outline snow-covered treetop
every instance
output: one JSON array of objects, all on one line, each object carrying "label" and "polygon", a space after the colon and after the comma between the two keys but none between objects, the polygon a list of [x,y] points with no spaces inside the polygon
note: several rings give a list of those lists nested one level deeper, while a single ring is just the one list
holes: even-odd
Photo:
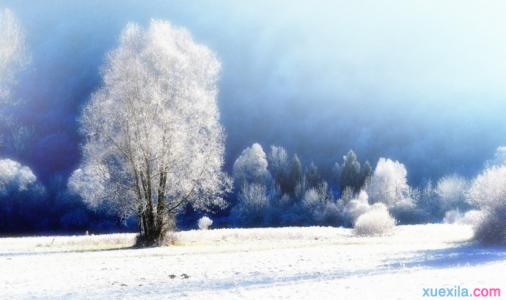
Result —
[{"label": "snow-covered treetop", "polygon": [[264,183],[270,176],[268,169],[268,163],[266,155],[261,145],[255,142],[253,145],[244,149],[234,163],[233,167],[233,171],[234,179],[241,181],[245,180],[249,182]]},{"label": "snow-covered treetop", "polygon": [[284,147],[272,145],[270,148],[270,152],[269,157],[270,167],[274,170],[281,170],[287,168],[288,164],[288,155],[286,150]]}]

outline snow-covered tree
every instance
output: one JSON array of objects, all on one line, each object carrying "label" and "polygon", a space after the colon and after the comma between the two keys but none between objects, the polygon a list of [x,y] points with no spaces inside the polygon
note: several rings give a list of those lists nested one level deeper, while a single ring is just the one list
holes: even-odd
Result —
[{"label": "snow-covered tree", "polygon": [[359,162],[355,153],[351,149],[343,158],[343,163],[340,169],[340,174],[339,178],[341,189],[342,191],[347,187],[351,187],[355,191],[360,190],[361,170],[361,166]]},{"label": "snow-covered tree", "polygon": [[211,206],[224,206],[223,193],[229,189],[230,182],[222,170],[224,149],[224,133],[219,121],[219,113],[216,101],[220,63],[210,49],[193,41],[191,34],[186,29],[175,27],[166,21],[152,20],[146,30],[135,24],[128,24],[121,34],[118,47],[110,52],[102,72],[103,84],[83,110],[80,122],[84,138],[82,166],[71,176],[69,185],[82,196],[84,200],[92,206],[104,203],[123,216],[137,215],[139,221],[140,239],[145,243],[161,243],[179,211],[189,204],[198,209],[207,209]]},{"label": "snow-covered tree", "polygon": [[22,191],[27,190],[31,186],[37,182],[37,178],[30,168],[10,159],[2,159],[0,162],[0,194],[5,194],[13,190],[18,191]]},{"label": "snow-covered tree", "polygon": [[270,208],[270,203],[265,184],[253,183],[245,183],[241,188],[238,197],[238,202],[232,210],[231,214],[232,218],[238,225],[245,226],[257,226],[264,225],[266,218]]},{"label": "snow-covered tree", "polygon": [[289,194],[296,198],[300,199],[305,191],[305,181],[302,164],[297,154],[294,154],[291,161],[288,181],[287,190]]},{"label": "snow-covered tree", "polygon": [[286,198],[290,192],[289,172],[290,174],[289,165],[288,154],[284,147],[278,146],[271,146],[270,151],[268,158],[269,164],[269,168],[272,175],[276,190],[282,196],[286,194]]},{"label": "snow-covered tree", "polygon": [[274,176],[279,172],[281,172],[285,171],[288,165],[288,155],[286,149],[280,146],[278,146],[272,145],[270,148],[270,152],[268,157],[269,163],[269,167],[270,167],[272,171]]},{"label": "snow-covered tree", "polygon": [[355,193],[359,192],[364,185],[367,178],[371,177],[372,169],[370,164],[367,160],[362,166],[358,160],[357,156],[353,150],[350,150],[347,154],[343,156],[343,160],[342,164],[336,163],[334,167],[334,171],[337,172],[337,175],[341,191],[343,191],[347,188],[351,188]]},{"label": "snow-covered tree", "polygon": [[0,10],[0,102],[9,101],[13,99],[9,99],[10,89],[15,82],[15,75],[20,70],[28,63],[28,57],[25,50],[25,34],[15,15],[8,9]]},{"label": "snow-covered tree", "polygon": [[323,182],[322,187],[320,187],[310,188],[306,190],[302,199],[302,204],[304,208],[310,212],[317,209],[318,208],[324,206],[330,199],[328,194],[326,190],[328,184],[324,183]]},{"label": "snow-covered tree", "polygon": [[305,192],[301,202],[302,209],[303,209],[302,213],[308,218],[308,224],[329,225],[337,225],[340,220],[340,214],[339,209],[334,201],[328,191],[328,185],[324,180],[315,187],[310,188]]},{"label": "snow-covered tree", "polygon": [[444,216],[445,210],[443,207],[443,202],[437,194],[434,185],[430,179],[422,186],[416,189],[412,189],[410,195],[416,207],[417,212],[418,216],[410,216],[416,218],[409,221],[409,223],[434,222],[440,222]]},{"label": "snow-covered tree", "polygon": [[307,188],[316,188],[323,183],[323,180],[319,173],[317,166],[313,163],[312,162],[308,168],[307,167],[305,178],[306,178],[306,182]]},{"label": "snow-covered tree", "polygon": [[361,188],[362,188],[368,179],[369,179],[373,172],[372,167],[369,161],[366,161],[365,163],[361,165],[361,179],[360,184],[361,182]]},{"label": "snow-covered tree", "polygon": [[435,192],[441,202],[441,206],[445,211],[450,209],[463,208],[467,205],[467,192],[469,188],[469,182],[464,178],[460,176],[456,175],[450,175],[442,178],[438,181],[435,190]]},{"label": "snow-covered tree", "polygon": [[413,204],[410,195],[410,188],[407,182],[407,171],[405,167],[402,163],[388,159],[380,158],[367,186],[366,190],[372,203],[381,202],[387,205],[389,208],[405,206],[412,206]]},{"label": "snow-covered tree", "polygon": [[484,170],[481,174],[476,177],[472,183],[468,194],[469,200],[478,205],[484,214],[484,215],[476,230],[475,234],[477,239],[487,243],[493,243],[506,244],[506,165],[500,166],[493,166]]},{"label": "snow-covered tree", "polygon": [[270,174],[268,170],[268,163],[266,155],[261,145],[255,142],[253,145],[244,149],[234,163],[233,168],[233,175],[236,185],[238,188],[247,183],[252,183],[263,184],[265,185],[270,178]]}]

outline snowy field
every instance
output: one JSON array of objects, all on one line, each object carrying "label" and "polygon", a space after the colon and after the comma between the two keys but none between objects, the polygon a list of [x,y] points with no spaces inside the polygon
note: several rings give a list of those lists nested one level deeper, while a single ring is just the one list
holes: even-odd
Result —
[{"label": "snowy field", "polygon": [[176,245],[170,247],[141,249],[130,248],[134,240],[134,234],[67,237],[0,238],[0,299],[50,298],[123,299],[151,298],[156,299],[401,299],[422,299],[423,288],[501,288],[506,295],[506,248],[482,247],[468,241],[472,236],[472,228],[462,225],[415,225],[397,227],[392,235],[385,237],[355,238],[350,229],[321,227],[265,229],[234,229],[178,232]]}]

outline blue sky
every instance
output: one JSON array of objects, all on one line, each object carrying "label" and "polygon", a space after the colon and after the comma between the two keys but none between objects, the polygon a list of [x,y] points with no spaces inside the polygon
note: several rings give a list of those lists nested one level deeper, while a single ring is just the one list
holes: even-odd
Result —
[{"label": "blue sky", "polygon": [[455,172],[471,176],[480,169],[484,161],[492,156],[496,147],[506,143],[506,84],[506,29],[504,15],[506,3],[499,1],[274,1],[120,1],[1,1],[0,7],[9,7],[16,13],[25,28],[32,57],[30,68],[22,76],[16,92],[27,102],[17,112],[24,123],[34,127],[35,133],[27,150],[17,156],[44,178],[58,173],[67,174],[79,163],[79,137],[76,120],[81,106],[100,85],[100,67],[106,53],[115,46],[118,35],[128,20],[146,24],[150,18],[166,19],[191,31],[196,39],[212,48],[222,60],[223,68],[219,99],[223,123],[227,132],[227,162],[233,161],[242,148],[254,143],[283,145],[293,152],[298,152],[307,163],[312,160],[327,168],[349,149],[355,149],[361,158],[375,162],[382,156],[398,159],[407,165],[410,179],[413,183]]}]

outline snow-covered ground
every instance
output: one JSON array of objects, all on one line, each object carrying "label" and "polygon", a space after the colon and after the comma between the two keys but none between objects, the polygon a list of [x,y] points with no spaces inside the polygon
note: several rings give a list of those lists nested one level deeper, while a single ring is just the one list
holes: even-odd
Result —
[{"label": "snow-covered ground", "polygon": [[355,237],[350,229],[322,227],[263,229],[234,229],[179,232],[175,246],[158,248],[138,249],[129,248],[134,240],[134,234],[122,234],[95,236],[62,237],[0,238],[0,299],[37,298],[93,298],[116,299],[121,298],[192,299],[422,299],[423,288],[499,288],[506,298],[506,248],[483,247],[467,241],[473,236],[471,228],[464,225],[417,225],[397,227],[392,235],[385,237]]}]

